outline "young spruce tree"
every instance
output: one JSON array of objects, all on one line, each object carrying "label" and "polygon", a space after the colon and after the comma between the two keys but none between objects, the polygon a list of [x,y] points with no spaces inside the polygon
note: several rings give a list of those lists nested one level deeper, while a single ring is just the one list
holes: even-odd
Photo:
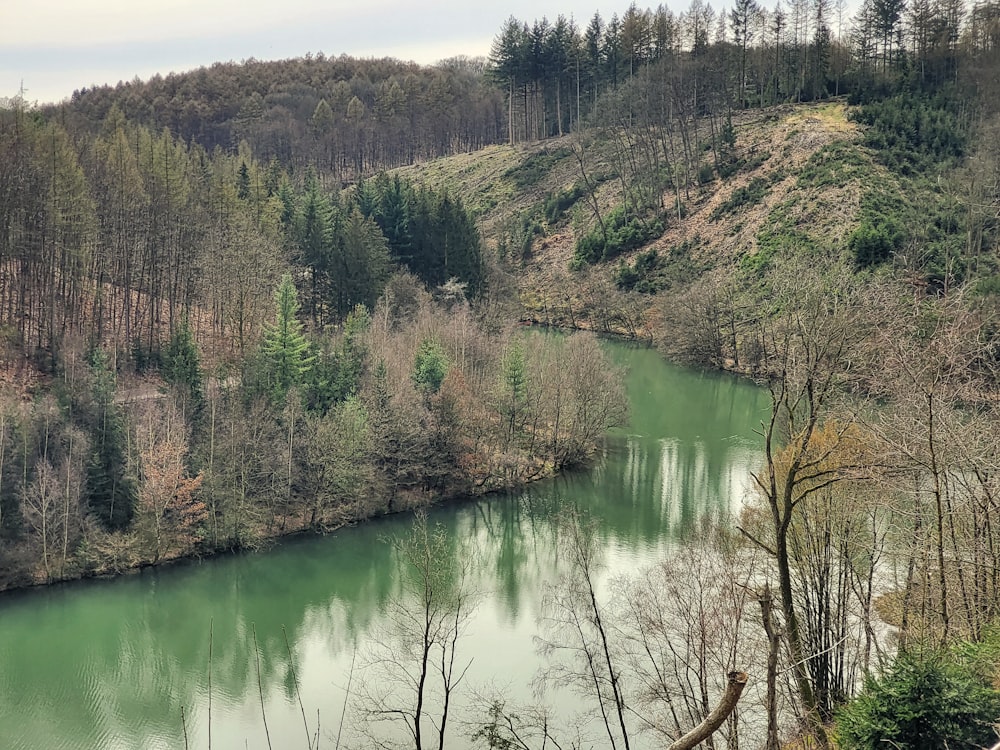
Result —
[{"label": "young spruce tree", "polygon": [[297,293],[290,274],[285,273],[276,293],[276,322],[266,326],[261,349],[266,385],[274,402],[282,402],[291,388],[300,384],[311,369],[314,359],[310,346],[302,331],[302,325],[297,316],[299,305]]}]

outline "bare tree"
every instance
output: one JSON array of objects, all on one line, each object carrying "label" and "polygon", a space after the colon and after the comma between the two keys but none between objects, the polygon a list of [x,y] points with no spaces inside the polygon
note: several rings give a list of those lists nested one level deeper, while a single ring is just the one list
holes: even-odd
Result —
[{"label": "bare tree", "polygon": [[549,658],[550,665],[541,676],[541,683],[568,687],[594,701],[611,748],[630,748],[634,727],[625,693],[623,655],[616,646],[609,624],[609,614],[597,595],[598,575],[601,565],[599,547],[594,524],[582,521],[577,513],[568,513],[558,526],[558,533],[563,537],[562,550],[569,556],[567,573],[547,589],[545,601],[544,634],[538,641],[541,654]]},{"label": "bare tree", "polygon": [[755,556],[715,536],[702,548],[681,550],[641,573],[605,582],[597,527],[572,511],[561,518],[557,529],[568,568],[546,591],[539,649],[549,662],[538,676],[538,687],[572,691],[590,702],[579,722],[566,716],[558,726],[545,705],[517,707],[496,696],[489,703],[489,721],[481,724],[473,736],[493,748],[561,747],[560,741],[577,748],[599,741],[586,728],[595,716],[606,747],[633,747],[643,733],[672,750],[691,748],[705,741],[714,748],[713,734],[727,724],[723,736],[728,748],[739,748],[740,736],[736,705],[749,677],[731,664],[759,650],[751,639],[756,630],[744,615],[755,600],[747,583],[756,573]]},{"label": "bare tree", "polygon": [[191,477],[185,464],[188,446],[184,425],[173,402],[148,405],[137,431],[137,442],[142,473],[137,522],[140,532],[146,539],[146,548],[152,552],[152,562],[157,562],[164,556],[189,552],[197,540],[197,529],[207,516],[205,505],[196,497],[203,478],[201,474]]},{"label": "bare tree", "polygon": [[459,644],[466,624],[474,611],[475,597],[468,580],[465,559],[471,552],[453,538],[440,526],[430,526],[425,512],[418,512],[409,535],[391,540],[401,568],[403,590],[388,604],[385,628],[371,644],[367,668],[373,679],[362,687],[360,709],[367,733],[377,747],[412,747],[416,750],[445,747],[453,700],[471,662],[458,658]]},{"label": "bare tree", "polygon": [[748,532],[749,537],[774,557],[786,640],[797,691],[811,731],[825,747],[826,737],[820,700],[809,671],[806,639],[795,589],[793,529],[806,499],[847,478],[857,475],[859,468],[853,458],[840,461],[841,453],[852,456],[851,442],[854,418],[847,413],[836,426],[824,429],[852,366],[852,358],[867,332],[859,315],[860,298],[849,290],[835,289],[816,273],[797,266],[773,281],[772,294],[776,315],[762,317],[758,325],[758,371],[771,396],[771,414],[762,424],[765,454],[765,467],[753,476],[766,507],[768,537],[765,541]]}]

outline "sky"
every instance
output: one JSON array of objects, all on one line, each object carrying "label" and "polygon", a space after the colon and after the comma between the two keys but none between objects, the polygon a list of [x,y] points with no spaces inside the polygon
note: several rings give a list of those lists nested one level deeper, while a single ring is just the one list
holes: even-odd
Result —
[{"label": "sky", "polygon": [[[493,38],[509,15],[528,22],[541,17],[573,16],[582,27],[598,9],[605,19],[625,11],[632,0],[598,0],[593,5],[567,0],[507,0],[501,3],[478,0],[440,0],[436,2],[387,0],[0,0],[0,98],[17,95],[23,83],[25,100],[41,104],[60,101],[80,88],[189,70],[221,61],[285,59],[323,51],[327,56],[392,57],[428,64],[457,55],[488,55]],[[641,7],[656,6],[657,2],[637,3]]]}]

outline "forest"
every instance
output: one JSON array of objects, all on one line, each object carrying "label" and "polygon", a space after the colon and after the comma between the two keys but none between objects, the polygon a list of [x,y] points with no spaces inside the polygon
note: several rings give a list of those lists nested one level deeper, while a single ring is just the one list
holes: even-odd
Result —
[{"label": "forest", "polygon": [[[866,0],[852,18],[830,0],[792,0],[768,9],[748,0],[718,10],[696,0],[685,11],[631,7],[621,16],[505,22],[487,59],[453,58],[434,66],[318,55],[277,62],[245,61],[78,91],[66,102],[38,108],[16,96],[0,104],[0,589],[113,573],[180,558],[258,547],[283,534],[328,530],[373,516],[517,486],[587,462],[628,412],[621,377],[594,339],[595,331],[647,340],[676,362],[737,371],[766,387],[771,403],[754,501],[728,535],[727,605],[762,618],[767,637],[752,652],[767,655],[766,746],[875,748],[888,736],[898,747],[987,746],[996,740],[1000,541],[997,480],[1000,149],[1000,4],[951,0]],[[584,534],[573,581],[591,592],[589,609],[564,600],[560,615],[582,622],[580,654],[603,642],[603,658],[582,672],[613,747],[628,747],[637,716],[674,715],[652,729],[673,741],[707,716],[726,686],[705,673],[681,723],[667,677],[646,672],[647,690],[627,695],[618,682],[634,654],[609,647],[602,612],[625,633],[644,631],[636,610],[601,610],[590,585]],[[547,739],[498,701],[484,739],[497,748],[543,747]],[[798,113],[813,119],[788,131],[786,141],[835,132],[802,156],[756,142]],[[735,627],[700,643],[737,671],[746,634]],[[456,173],[499,153],[506,168],[472,189]],[[522,320],[586,330],[555,336],[518,330]],[[889,558],[906,574],[887,591],[878,571]],[[740,747],[736,721],[719,728],[715,746]],[[744,591],[732,583],[752,558]],[[876,631],[895,627],[895,646]]]}]

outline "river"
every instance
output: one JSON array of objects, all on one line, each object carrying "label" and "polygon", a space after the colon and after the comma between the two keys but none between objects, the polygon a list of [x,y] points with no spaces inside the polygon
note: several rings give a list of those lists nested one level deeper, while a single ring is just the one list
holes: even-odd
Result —
[{"label": "river", "polygon": [[[325,536],[293,539],[262,553],[223,557],[145,572],[114,580],[89,581],[17,593],[0,598],[0,748],[20,750],[206,748],[210,729],[214,748],[267,748],[260,699],[273,748],[307,748],[296,683],[312,733],[319,717],[322,748],[335,747],[348,683],[354,696],[362,679],[372,633],[379,632],[386,603],[399,593],[400,575],[386,536],[405,533],[410,519],[398,515]],[[464,564],[482,597],[458,649],[462,663],[472,660],[463,686],[483,690],[492,684],[530,701],[530,681],[541,662],[533,643],[544,586],[556,576],[560,561],[553,533],[553,513],[570,504],[598,519],[607,576],[635,571],[698,532],[700,518],[730,519],[749,491],[749,472],[761,461],[760,442],[754,432],[767,408],[766,395],[750,384],[727,375],[698,373],[673,367],[650,350],[608,342],[610,354],[628,368],[627,387],[632,410],[630,426],[610,436],[607,450],[591,469],[540,482],[523,491],[435,509],[429,517],[475,551]],[[346,723],[341,746],[365,747]],[[260,679],[254,649],[255,637],[260,653]]]}]

